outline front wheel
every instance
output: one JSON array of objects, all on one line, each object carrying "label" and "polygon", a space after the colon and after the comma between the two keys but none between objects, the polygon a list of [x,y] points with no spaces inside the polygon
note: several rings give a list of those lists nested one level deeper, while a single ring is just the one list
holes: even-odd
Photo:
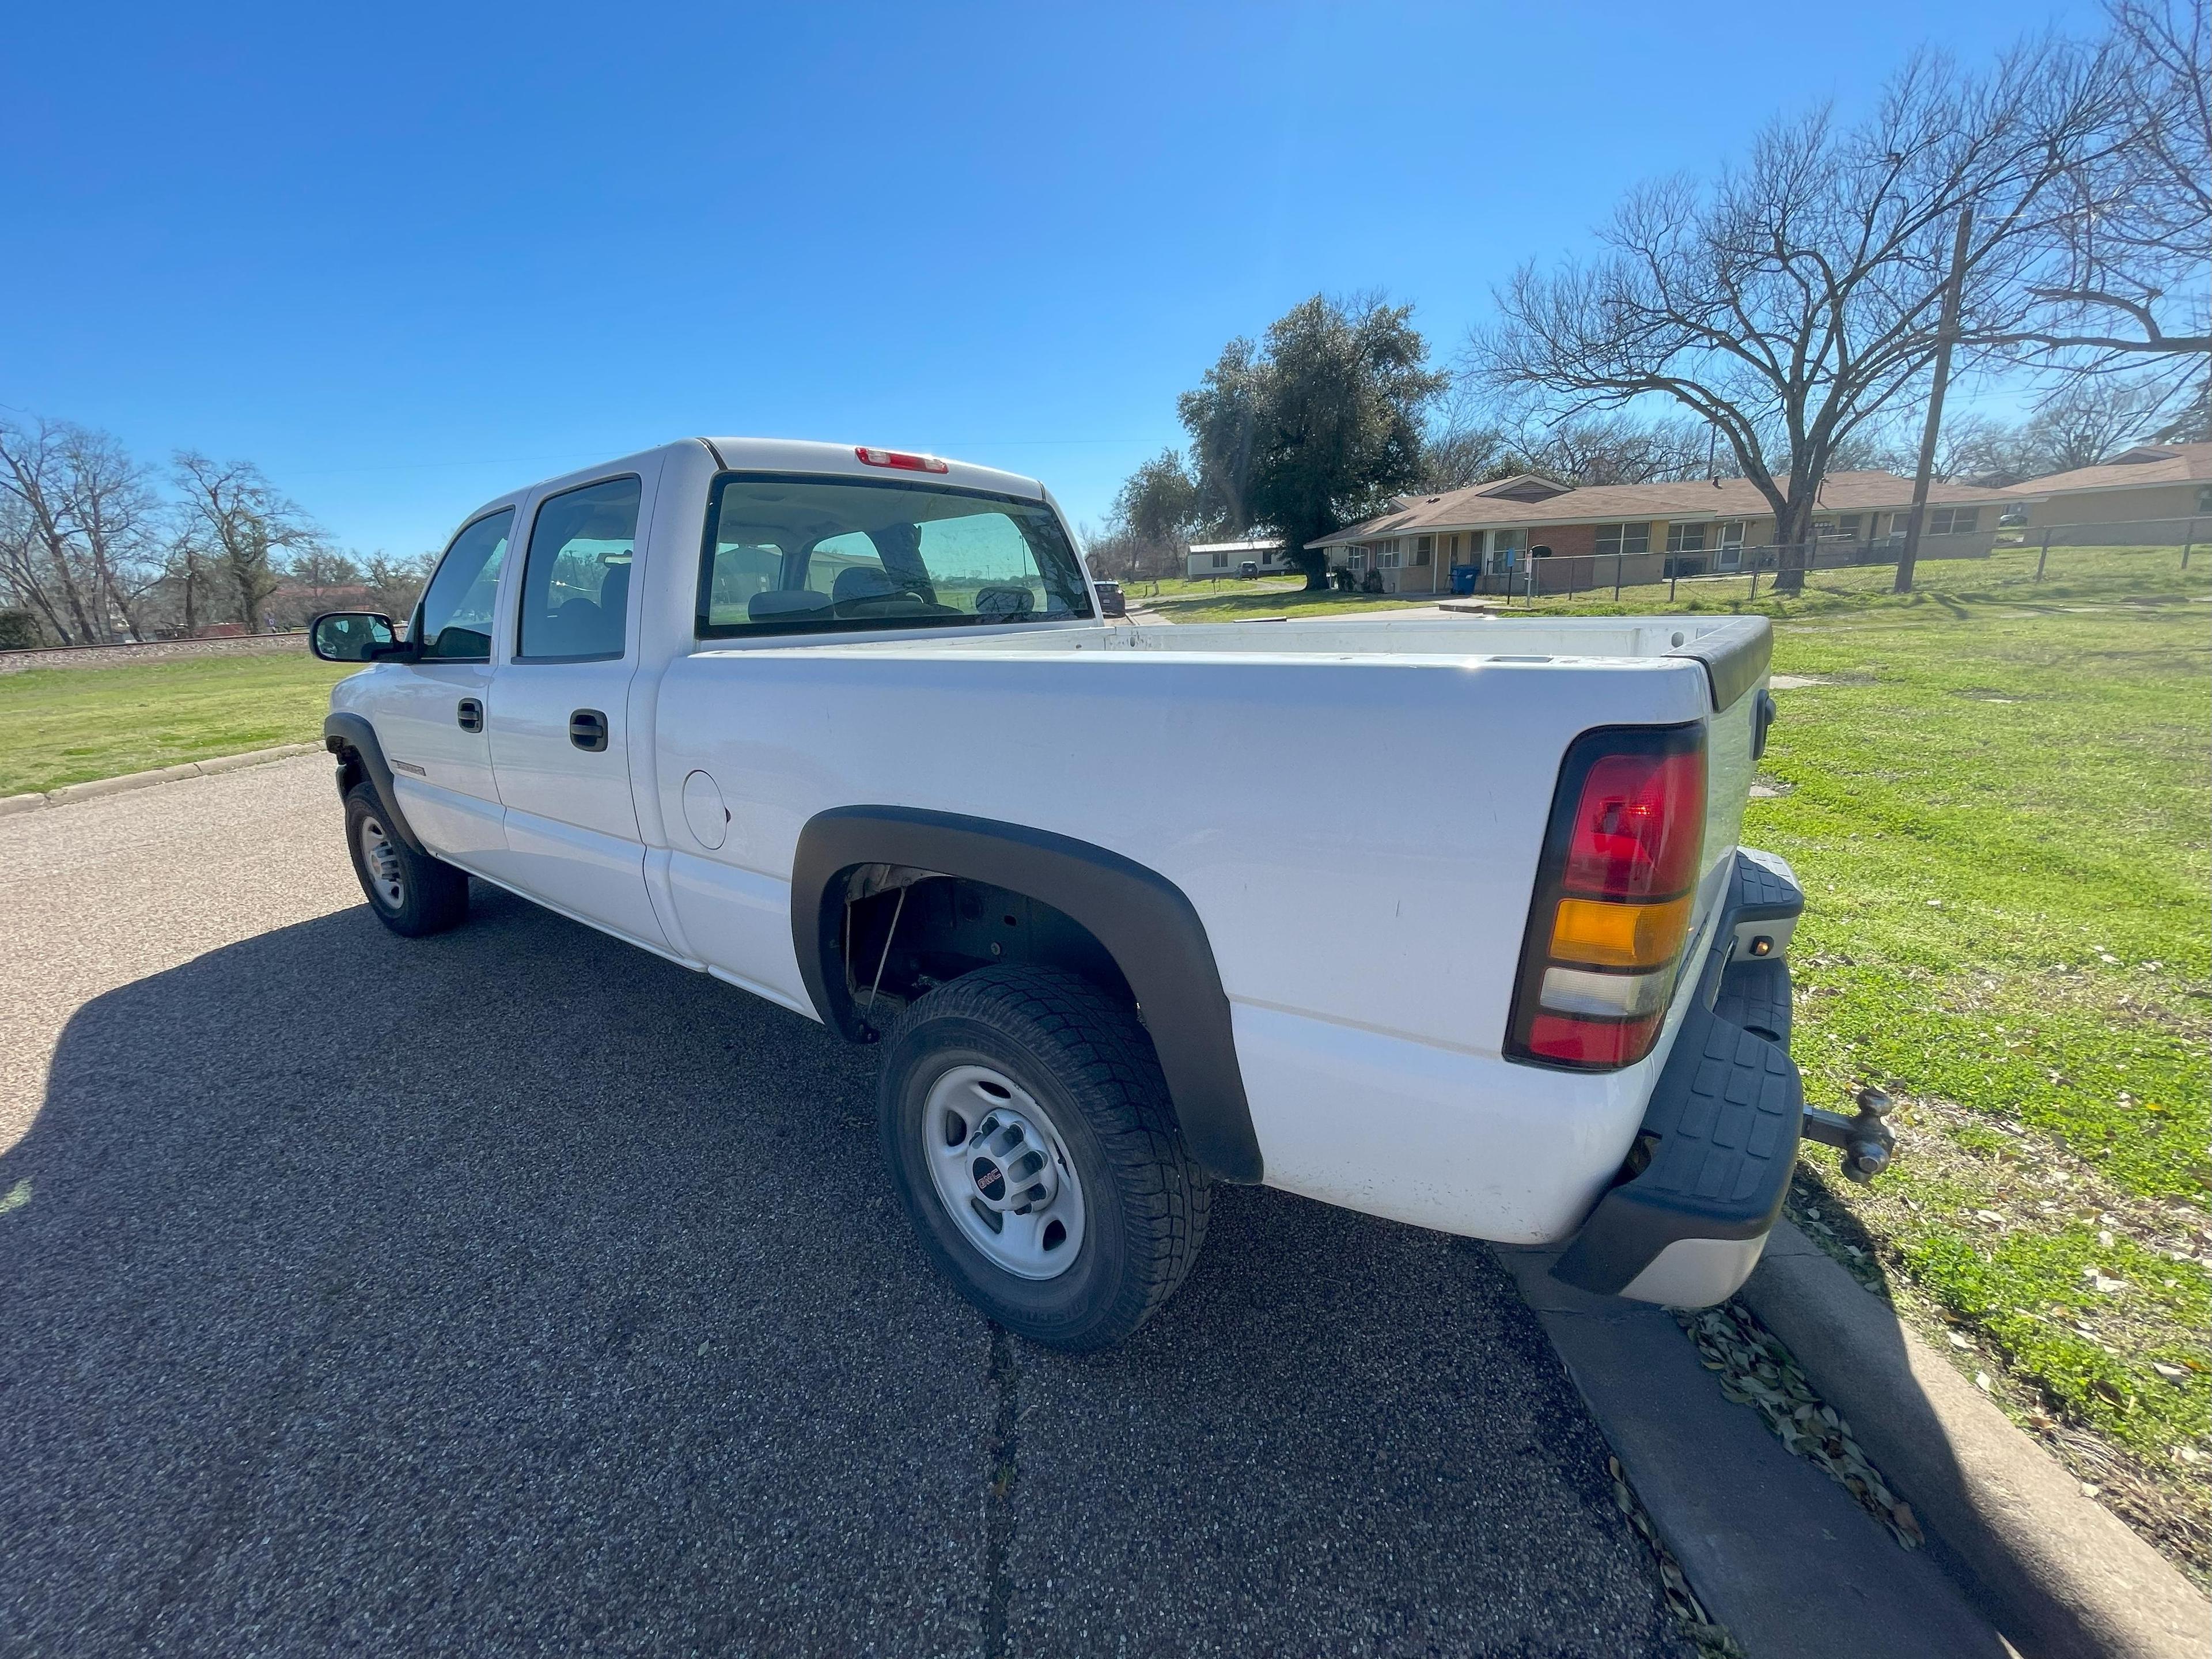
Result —
[{"label": "front wheel", "polygon": [[352,864],[369,906],[384,925],[404,937],[419,937],[450,929],[465,918],[468,898],[465,872],[410,848],[392,829],[386,811],[373,786],[364,781],[348,791],[344,798],[346,830]]},{"label": "front wheel", "polygon": [[890,1175],[936,1266],[984,1313],[1018,1335],[1078,1351],[1109,1346],[1126,1338],[1168,1301],[1188,1273],[1203,1239],[1208,1209],[1207,1180],[1185,1152],[1155,1054],[1134,1014],[1086,981],[1060,970],[1003,967],[981,970],[931,991],[904,1012],[886,1039],[879,1087],[880,1129]]}]

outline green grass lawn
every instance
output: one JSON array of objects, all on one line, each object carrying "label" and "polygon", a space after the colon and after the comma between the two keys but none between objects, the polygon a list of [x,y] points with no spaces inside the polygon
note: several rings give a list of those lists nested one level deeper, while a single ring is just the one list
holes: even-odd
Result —
[{"label": "green grass lawn", "polygon": [[39,670],[0,675],[0,797],[141,770],[319,738],[331,685],[349,670],[314,659],[303,651],[106,667]]},{"label": "green grass lawn", "polygon": [[[1881,565],[1813,573],[1799,594],[1776,594],[1771,572],[1759,572],[1756,596],[1748,575],[1698,577],[1657,584],[1625,589],[1616,603],[1609,589],[1527,599],[1497,595],[1478,596],[1504,615],[1764,614],[1778,621],[1893,611],[1910,615],[1933,611],[1963,618],[1968,606],[2008,601],[2040,608],[2104,603],[2148,604],[2205,592],[2212,577],[2212,546],[2199,551],[2186,572],[2179,567],[2180,549],[2051,550],[2043,580],[2036,580],[2037,551],[2031,548],[2003,549],[1984,560],[1929,560],[1920,565],[1914,593],[1891,594],[1893,571]],[[1300,577],[1258,580],[1129,582],[1124,586],[1131,601],[1171,622],[1217,621],[1420,607],[1450,596],[1306,593]]]},{"label": "green grass lawn", "polygon": [[1904,1102],[1896,1173],[1863,1191],[1834,1177],[1832,1156],[1809,1152],[1797,1205],[1826,1241],[1899,1279],[1942,1345],[2035,1427],[2089,1434],[2074,1450],[2194,1566],[2212,1570],[2212,1379],[2204,1364],[2212,1221],[2206,1210],[2212,939],[2206,763],[2212,727],[2206,608],[2183,602],[2022,616],[2002,605],[1875,609],[1850,625],[1784,624],[1775,668],[1820,683],[1785,690],[1765,769],[1777,795],[1752,802],[1745,838],[1790,858],[1808,894],[1794,957],[1801,1013],[1795,1048],[1815,1103],[1841,1107],[1859,1081],[1882,1083]]},{"label": "green grass lawn", "polygon": [[1397,610],[1432,602],[1434,595],[1351,595],[1334,591],[1306,592],[1302,576],[1251,579],[1132,580],[1123,585],[1129,603],[1150,611],[1159,619],[1180,623],[1236,621],[1293,616],[1321,616],[1375,610]]},{"label": "green grass lawn", "polygon": [[1175,600],[1195,598],[1215,599],[1295,592],[1304,586],[1304,577],[1278,575],[1250,579],[1226,576],[1216,578],[1132,578],[1122,580],[1125,594],[1132,602],[1150,605],[1158,600]]}]

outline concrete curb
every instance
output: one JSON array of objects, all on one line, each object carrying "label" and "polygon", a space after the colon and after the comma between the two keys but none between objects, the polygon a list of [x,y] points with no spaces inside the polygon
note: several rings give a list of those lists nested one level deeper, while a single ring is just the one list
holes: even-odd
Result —
[{"label": "concrete curb", "polygon": [[1905,1552],[1825,1472],[1785,1449],[1755,1413],[1727,1400],[1669,1312],[1652,1305],[1584,1293],[1549,1277],[1559,1250],[1492,1246],[1550,1340],[1698,1600],[1754,1659],[2017,1659],[1961,1587],[1923,1551]]},{"label": "concrete curb", "polygon": [[284,745],[64,786],[48,791],[0,798],[0,817],[50,806],[55,806],[199,776],[212,775],[243,768],[322,751],[324,746],[319,741]]},{"label": "concrete curb", "polygon": [[2080,1490],[2079,1482],[1905,1326],[1893,1310],[1785,1220],[1776,1227],[1759,1266],[1738,1295],[1796,1356],[1814,1386],[1849,1421],[1861,1446],[1927,1526],[1931,1547],[1996,1617],[2007,1637],[2036,1659],[2203,1659],[2212,1632],[2212,1605],[2152,1547]]}]

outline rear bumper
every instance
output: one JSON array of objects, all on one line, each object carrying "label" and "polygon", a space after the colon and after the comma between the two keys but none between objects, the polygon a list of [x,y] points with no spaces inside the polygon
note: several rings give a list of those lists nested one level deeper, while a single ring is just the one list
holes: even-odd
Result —
[{"label": "rear bumper", "polygon": [[1680,1306],[1705,1306],[1726,1298],[1749,1275],[1781,1209],[1796,1160],[1804,1109],[1801,1076],[1789,1053],[1791,994],[1785,949],[1804,899],[1786,863],[1771,854],[1739,850],[1725,904],[1692,999],[1649,1103],[1630,1159],[1553,1268],[1555,1276],[1583,1290]]}]

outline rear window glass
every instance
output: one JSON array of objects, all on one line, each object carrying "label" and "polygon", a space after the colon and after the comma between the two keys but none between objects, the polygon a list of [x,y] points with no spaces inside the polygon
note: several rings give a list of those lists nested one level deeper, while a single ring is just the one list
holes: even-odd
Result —
[{"label": "rear window glass", "polygon": [[1039,501],[902,481],[777,477],[755,474],[718,478],[709,501],[698,604],[697,630],[701,637],[817,631],[922,628],[1090,617],[1092,612],[1079,562],[1054,513]]}]

